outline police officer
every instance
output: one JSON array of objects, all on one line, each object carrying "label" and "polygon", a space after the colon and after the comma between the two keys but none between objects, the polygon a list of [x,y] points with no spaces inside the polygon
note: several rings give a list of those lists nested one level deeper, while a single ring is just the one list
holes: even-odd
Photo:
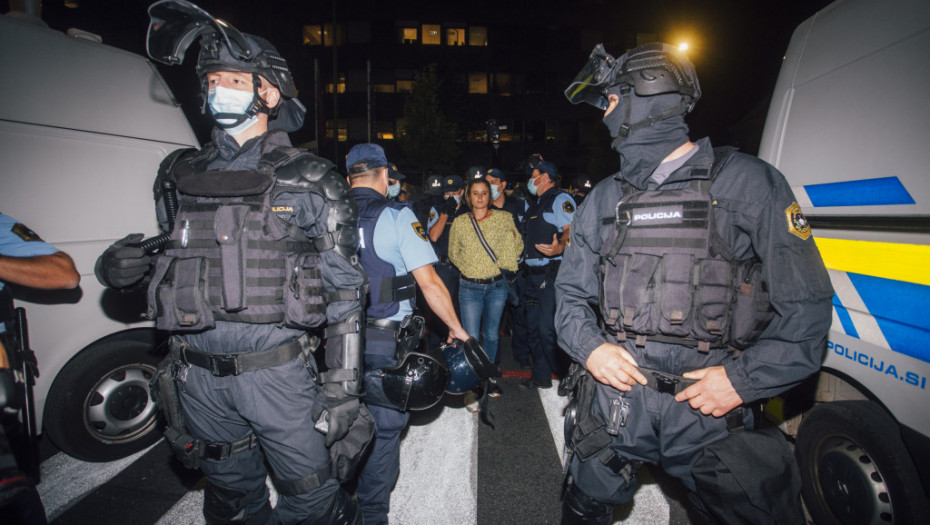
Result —
[{"label": "police officer", "polygon": [[388,164],[381,146],[366,143],[354,146],[347,155],[346,162],[352,195],[359,206],[360,258],[370,280],[370,300],[367,308],[365,364],[366,372],[366,401],[374,417],[376,431],[373,445],[359,475],[357,493],[366,524],[386,524],[389,510],[390,495],[399,474],[399,450],[401,434],[409,421],[409,414],[386,397],[381,381],[382,371],[396,366],[395,352],[402,326],[411,321],[413,310],[414,287],[419,286],[430,308],[449,329],[448,342],[454,338],[465,341],[468,336],[455,313],[450,295],[432,265],[437,260],[423,227],[408,205],[390,202],[386,197],[391,191]]},{"label": "police officer", "polygon": [[[729,433],[751,422],[751,413],[742,409],[746,404],[781,393],[818,370],[831,318],[831,286],[808,226],[783,175],[757,158],[724,149],[715,151],[707,138],[691,143],[684,117],[701,95],[696,73],[689,60],[667,44],[646,44],[614,60],[599,44],[565,95],[574,103],[585,101],[600,108],[621,159],[621,171],[596,185],[575,217],[564,263],[573,270],[560,272],[556,284],[558,299],[557,318],[559,340],[576,363],[569,379],[576,384],[577,415],[568,435],[570,481],[563,502],[563,523],[609,524],[614,505],[628,503],[637,487],[636,472],[643,462],[659,464],[691,490],[691,499],[707,523],[801,523],[800,500],[792,483],[790,451],[774,473],[759,468],[730,486],[763,490],[775,507],[741,519],[721,517],[747,498],[733,497],[721,505],[722,484],[698,484],[695,466],[715,462],[706,452],[762,433]],[[773,481],[772,475],[786,473],[786,482]],[[596,303],[605,329],[598,326]]]},{"label": "police officer", "polygon": [[[467,208],[462,201],[464,184],[462,177],[455,175],[447,175],[442,178],[442,192],[443,200],[430,210],[430,221],[427,225],[428,234],[438,259],[435,269],[451,296],[457,317],[460,312],[459,308],[458,295],[460,272],[449,260],[448,251],[449,233],[453,222],[456,217],[467,212]],[[444,334],[431,331],[430,336],[431,345],[435,346],[437,342],[436,335],[440,339],[444,339]],[[434,322],[430,327],[442,329],[441,325],[437,327]]]},{"label": "police officer", "polygon": [[[0,214],[0,414],[3,418],[0,428],[0,512],[10,524],[47,524],[44,507],[29,472],[32,459],[28,458],[28,447],[12,448],[7,438],[22,434],[22,424],[18,421],[19,410],[13,415],[5,413],[5,409],[15,405],[15,399],[23,399],[17,390],[26,386],[17,383],[13,370],[20,369],[22,363],[17,361],[26,357],[16,352],[20,345],[13,330],[14,312],[12,296],[6,285],[13,284],[43,290],[74,289],[79,285],[80,277],[70,257],[44,241],[34,232],[23,224],[4,214]],[[35,437],[26,435],[25,440]]]},{"label": "police officer", "polygon": [[[178,194],[166,190],[158,203],[158,214],[169,238],[161,254],[151,257],[139,243],[140,233],[116,242],[97,260],[96,275],[102,284],[125,291],[149,280],[149,308],[158,328],[171,332],[170,353],[158,374],[158,401],[170,420],[166,436],[184,465],[201,469],[207,477],[203,507],[206,523],[362,523],[356,504],[339,486],[352,472],[344,466],[359,457],[370,436],[370,416],[359,402],[362,348],[361,307],[365,275],[357,260],[357,211],[344,178],[325,160],[291,146],[286,132],[299,129],[304,115],[286,62],[268,40],[241,33],[187,1],[168,0],[151,4],[147,49],[152,58],[168,64],[180,63],[188,46],[199,36],[200,50],[196,68],[208,107],[216,123],[209,142],[200,151],[180,150],[163,161],[158,180],[175,184]],[[312,353],[320,343],[315,332],[326,337],[326,372],[319,373]],[[350,453],[341,455],[354,433],[366,419],[369,425]],[[267,464],[279,496],[274,510],[269,503]],[[172,418],[174,399],[178,401],[181,418]]]},{"label": "police officer", "polygon": [[579,175],[574,178],[572,185],[572,195],[578,206],[580,207],[588,193],[589,193],[593,186],[591,178],[585,175]]},{"label": "police officer", "polygon": [[548,388],[552,386],[552,373],[561,375],[565,368],[557,345],[554,321],[556,301],[554,283],[562,261],[562,255],[569,238],[575,207],[572,197],[558,187],[558,170],[552,162],[541,160],[533,167],[527,186],[529,193],[536,196],[536,201],[528,204],[524,216],[523,229],[525,233],[525,271],[526,276],[524,296],[528,329],[528,341],[533,361],[533,375],[519,384],[525,389]]}]

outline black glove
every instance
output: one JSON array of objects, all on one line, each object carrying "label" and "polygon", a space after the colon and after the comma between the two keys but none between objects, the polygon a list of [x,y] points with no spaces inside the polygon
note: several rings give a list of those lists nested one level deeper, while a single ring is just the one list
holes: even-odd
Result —
[{"label": "black glove", "polygon": [[450,215],[450,216],[454,214],[458,206],[458,204],[453,197],[447,197],[440,206],[440,213]]},{"label": "black glove", "polygon": [[152,266],[152,258],[139,247],[139,243],[143,238],[143,233],[129,235],[111,245],[98,259],[95,266],[95,274],[99,282],[107,287],[120,289],[129,287],[140,282]]},{"label": "black glove", "polygon": [[359,398],[345,394],[340,383],[324,383],[323,388],[326,399],[326,407],[316,418],[315,428],[326,435],[326,446],[331,447],[333,443],[345,437],[359,413],[360,405]]}]

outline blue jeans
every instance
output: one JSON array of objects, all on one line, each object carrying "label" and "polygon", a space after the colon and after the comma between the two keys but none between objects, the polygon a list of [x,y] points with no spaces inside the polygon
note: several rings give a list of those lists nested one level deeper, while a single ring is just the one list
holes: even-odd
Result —
[{"label": "blue jeans", "polygon": [[496,359],[499,342],[499,331],[501,319],[507,296],[507,284],[504,278],[489,284],[479,284],[463,279],[459,283],[459,300],[463,327],[470,336],[482,341],[482,345],[486,353],[493,363]]}]

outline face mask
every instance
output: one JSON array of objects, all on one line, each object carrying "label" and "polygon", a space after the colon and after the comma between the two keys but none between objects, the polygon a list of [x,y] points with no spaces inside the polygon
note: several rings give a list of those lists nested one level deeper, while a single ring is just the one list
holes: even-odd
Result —
[{"label": "face mask", "polygon": [[455,201],[457,205],[461,203],[460,202],[461,197],[456,195],[457,196],[453,196],[453,198]]},{"label": "face mask", "polygon": [[531,178],[528,183],[527,186],[528,191],[533,195],[537,195],[537,191],[538,191],[537,187],[536,187],[534,179]]},{"label": "face mask", "polygon": [[393,198],[397,197],[400,193],[401,187],[400,183],[395,183],[388,186],[387,194],[387,198]]},{"label": "face mask", "polygon": [[[216,121],[221,127],[234,125],[238,118],[215,118],[220,114],[231,114],[245,116],[247,111],[253,100],[254,96],[253,92],[237,90],[218,86],[209,90],[208,95],[208,103]],[[257,114],[232,127],[224,127],[225,131],[231,135],[238,135],[259,121]]]},{"label": "face mask", "polygon": [[500,195],[499,186],[497,185],[492,185],[490,186],[491,190],[491,200],[493,201],[498,199]]}]

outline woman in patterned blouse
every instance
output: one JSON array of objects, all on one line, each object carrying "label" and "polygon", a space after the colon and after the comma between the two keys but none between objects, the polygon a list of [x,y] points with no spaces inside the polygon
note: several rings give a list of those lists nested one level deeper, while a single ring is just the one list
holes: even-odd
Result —
[{"label": "woman in patterned blouse", "polygon": [[[523,241],[516,228],[511,214],[502,210],[490,208],[491,196],[490,184],[482,178],[469,181],[465,193],[465,200],[472,212],[456,217],[451,228],[449,242],[449,259],[461,272],[459,297],[462,324],[469,335],[482,341],[483,347],[491,360],[496,362],[499,340],[499,327],[507,295],[507,282],[500,270],[517,271],[519,259],[523,250]],[[501,389],[492,379],[488,384],[488,395],[498,398]],[[484,239],[498,261],[493,260],[476,232],[474,224],[478,225]]]}]

